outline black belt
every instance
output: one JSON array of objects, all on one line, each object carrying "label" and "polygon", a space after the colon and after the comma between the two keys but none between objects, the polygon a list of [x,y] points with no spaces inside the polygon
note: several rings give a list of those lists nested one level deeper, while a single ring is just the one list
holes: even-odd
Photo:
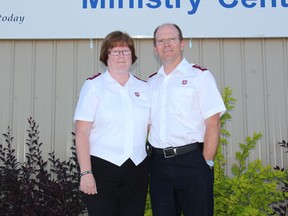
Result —
[{"label": "black belt", "polygon": [[153,154],[154,153],[160,154],[164,155],[165,158],[169,158],[181,155],[198,149],[202,151],[203,149],[203,143],[202,143],[196,142],[198,143],[194,143],[183,146],[177,147],[169,147],[164,149],[156,148],[152,147]]}]

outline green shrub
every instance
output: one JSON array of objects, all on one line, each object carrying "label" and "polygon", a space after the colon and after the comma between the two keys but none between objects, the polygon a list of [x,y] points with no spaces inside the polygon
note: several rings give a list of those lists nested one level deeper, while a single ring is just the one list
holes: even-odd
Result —
[{"label": "green shrub", "polygon": [[225,128],[226,122],[232,118],[229,112],[234,108],[233,104],[236,100],[232,97],[232,90],[226,87],[222,95],[228,111],[222,116],[221,122],[222,130],[222,135],[215,161],[215,180],[214,184],[215,206],[215,210],[214,215],[217,216],[264,216],[276,214],[271,205],[280,201],[285,200],[285,192],[281,191],[281,186],[286,177],[285,173],[270,166],[263,166],[260,160],[256,160],[251,162],[247,160],[251,149],[255,148],[256,144],[262,137],[261,133],[254,133],[252,137],[248,136],[244,143],[239,144],[240,146],[240,151],[235,154],[236,163],[232,165],[232,175],[228,176],[225,174],[226,162],[223,152],[223,146],[228,144],[227,138],[231,135]]},{"label": "green shrub", "polygon": [[150,195],[148,191],[146,202],[145,212],[145,216],[153,216],[151,206]]}]

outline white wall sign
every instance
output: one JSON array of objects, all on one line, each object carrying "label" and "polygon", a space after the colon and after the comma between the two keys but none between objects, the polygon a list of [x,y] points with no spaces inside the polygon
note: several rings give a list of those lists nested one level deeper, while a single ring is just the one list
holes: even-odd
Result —
[{"label": "white wall sign", "polygon": [[288,19],[288,0],[0,0],[0,39],[43,39],[88,38],[104,38],[110,31],[119,30],[125,31],[135,38],[152,38],[154,29],[159,25],[166,22],[172,22],[177,24],[182,28],[184,36],[188,38],[213,38],[258,37],[288,37],[288,29],[286,23]]}]

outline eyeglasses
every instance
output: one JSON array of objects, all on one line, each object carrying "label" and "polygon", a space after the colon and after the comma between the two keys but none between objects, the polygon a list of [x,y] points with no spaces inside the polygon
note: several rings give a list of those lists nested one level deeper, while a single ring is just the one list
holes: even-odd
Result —
[{"label": "eyeglasses", "polygon": [[162,39],[156,40],[156,45],[162,46],[167,43],[168,44],[175,44],[181,39],[179,38],[174,37],[172,38]]},{"label": "eyeglasses", "polygon": [[113,51],[109,51],[108,53],[113,56],[119,56],[120,54],[127,55],[131,55],[132,51],[131,53],[131,50],[111,50]]}]

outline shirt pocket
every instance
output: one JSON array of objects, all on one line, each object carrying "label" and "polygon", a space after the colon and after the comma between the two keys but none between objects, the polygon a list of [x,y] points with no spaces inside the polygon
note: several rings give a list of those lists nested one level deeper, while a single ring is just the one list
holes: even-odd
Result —
[{"label": "shirt pocket", "polygon": [[[179,87],[171,89],[171,91],[167,106],[168,106],[168,110],[172,113],[186,116],[190,114],[191,114],[193,105],[193,99],[195,91],[191,88],[184,88]],[[194,103],[196,102],[195,100]]]},{"label": "shirt pocket", "polygon": [[148,93],[143,91],[135,91],[132,96],[138,105],[138,106],[146,108],[150,108],[150,101]]}]

